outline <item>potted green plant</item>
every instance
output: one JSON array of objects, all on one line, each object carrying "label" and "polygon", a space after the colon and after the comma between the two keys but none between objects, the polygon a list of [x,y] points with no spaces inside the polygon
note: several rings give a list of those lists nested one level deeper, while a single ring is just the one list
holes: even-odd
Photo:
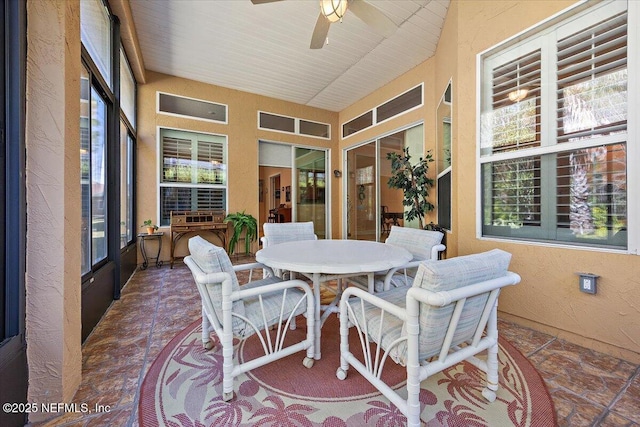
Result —
[{"label": "potted green plant", "polygon": [[141,228],[147,228],[147,233],[150,234],[154,234],[154,233],[159,227],[155,224],[153,223],[151,219],[146,219],[141,226]]},{"label": "potted green plant", "polygon": [[391,160],[391,168],[392,174],[388,181],[389,188],[394,188],[403,190],[404,194],[403,201],[403,205],[410,208],[405,214],[406,219],[410,221],[417,218],[420,230],[424,228],[423,220],[426,214],[436,208],[428,199],[429,193],[429,189],[434,186],[434,180],[427,176],[429,167],[429,163],[434,162],[432,152],[428,151],[425,157],[420,157],[419,162],[411,162],[411,157],[409,153],[409,147],[403,149],[402,153],[391,152],[387,154],[387,159]]},{"label": "potted green plant", "polygon": [[230,222],[233,227],[233,234],[229,242],[228,253],[233,255],[235,248],[244,231],[245,249],[245,254],[250,254],[251,242],[257,240],[258,236],[258,227],[256,218],[242,211],[227,215],[224,220],[225,223]]}]

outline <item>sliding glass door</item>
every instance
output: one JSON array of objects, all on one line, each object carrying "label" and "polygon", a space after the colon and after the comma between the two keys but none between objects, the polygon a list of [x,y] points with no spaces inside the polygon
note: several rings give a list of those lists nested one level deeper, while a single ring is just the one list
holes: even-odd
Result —
[{"label": "sliding glass door", "polygon": [[385,240],[392,225],[399,225],[417,227],[417,220],[409,224],[404,218],[403,193],[400,189],[389,188],[388,181],[391,176],[391,161],[386,158],[389,153],[401,153],[404,148],[408,148],[410,156],[417,161],[424,155],[424,147],[423,124],[414,126],[380,137],[373,141],[345,150],[346,168],[346,224],[345,237],[351,239],[379,241]]},{"label": "sliding glass door", "polygon": [[379,233],[376,220],[378,200],[376,187],[378,178],[377,167],[377,142],[374,141],[347,151],[347,175],[348,179],[347,186],[347,238],[351,239],[376,241]]},{"label": "sliding glass door", "polygon": [[[296,195],[295,199],[296,203],[295,210],[296,220],[300,222],[312,221],[318,238],[326,238],[326,220],[327,216],[326,211],[327,202],[326,181],[326,151],[314,149],[295,147],[295,183]],[[287,188],[285,188],[285,195],[287,192]]]}]

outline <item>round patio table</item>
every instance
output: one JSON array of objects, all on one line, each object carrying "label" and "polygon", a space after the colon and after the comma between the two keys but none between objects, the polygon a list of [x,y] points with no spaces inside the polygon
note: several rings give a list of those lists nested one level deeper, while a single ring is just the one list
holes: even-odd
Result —
[{"label": "round patio table", "polygon": [[305,240],[288,242],[266,247],[256,252],[256,260],[272,268],[281,269],[300,273],[312,280],[315,305],[315,359],[320,359],[321,355],[320,347],[321,327],[323,322],[331,312],[337,311],[336,305],[340,295],[340,288],[335,300],[326,308],[321,320],[320,309],[320,285],[325,282],[356,276],[368,275],[368,291],[373,293],[374,273],[402,266],[412,259],[412,254],[403,248],[377,242],[357,240]]}]

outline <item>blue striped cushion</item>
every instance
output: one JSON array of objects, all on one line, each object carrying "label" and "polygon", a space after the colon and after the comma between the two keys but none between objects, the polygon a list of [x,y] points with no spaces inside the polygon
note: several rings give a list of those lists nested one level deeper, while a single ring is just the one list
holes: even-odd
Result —
[{"label": "blue striped cushion", "polygon": [[263,224],[264,236],[263,242],[265,247],[290,241],[311,240],[315,240],[317,237],[314,232],[314,223],[310,221],[308,222],[274,223],[267,223]]},{"label": "blue striped cushion", "polygon": [[[512,254],[497,249],[482,253],[457,257],[441,261],[431,260],[423,262],[420,266],[413,285],[435,292],[447,291],[504,276],[507,272]],[[439,353],[454,309],[454,303],[444,307],[434,307],[422,304],[420,308],[419,321],[420,328],[419,347],[419,360],[424,360]],[[390,344],[397,339],[406,335],[406,325],[394,316],[386,314],[384,320],[380,322],[380,309],[365,302],[364,318],[366,319],[369,335],[375,339],[382,322],[383,327],[381,347],[389,352],[393,360],[404,366],[407,360],[407,348],[406,341],[391,349]],[[454,337],[453,345],[457,345],[472,338],[488,296],[484,294],[467,300]],[[400,287],[376,295],[400,307],[406,307],[406,294],[409,287]],[[361,301],[358,297],[348,302],[354,309],[354,313],[358,324],[363,325],[363,318],[360,307]]]},{"label": "blue striped cushion", "polygon": [[[191,257],[204,273],[212,273],[225,272],[231,274],[232,286],[233,291],[239,290],[239,283],[231,262],[224,248],[219,247],[211,243],[199,236],[190,237],[188,244]],[[222,282],[213,286],[206,286],[215,310],[215,314],[222,324]],[[233,312],[243,315],[245,314],[244,305],[242,301],[235,301],[232,307]]]},{"label": "blue striped cushion", "polygon": [[415,229],[406,227],[392,226],[390,233],[385,243],[401,247],[409,251],[413,256],[413,260],[430,260],[432,247],[441,243],[443,237],[443,233],[436,231]]},{"label": "blue striped cushion", "polygon": [[[285,314],[293,310],[297,303],[301,300],[303,300],[294,312],[294,317],[298,315],[306,312],[306,298],[305,294],[302,290],[295,288],[286,289],[286,296],[284,291],[278,291],[266,294],[262,296],[262,306],[258,297],[245,299],[245,310],[247,318],[250,322],[256,326],[259,330],[278,323],[282,305],[284,304],[284,322],[289,317]],[[239,321],[238,326],[234,317],[234,335],[244,338],[255,333],[255,331],[247,322],[237,319]],[[267,282],[274,283],[280,280],[273,277],[268,279],[252,282],[241,287],[244,288],[264,285]],[[264,318],[262,309],[264,307]]]},{"label": "blue striped cushion", "polygon": [[[361,307],[362,300],[359,298],[351,298],[348,303],[353,309],[353,313],[350,313],[350,321],[355,324],[354,319],[362,329],[364,324],[364,319],[366,319],[366,325],[368,334],[373,340],[377,341],[381,324],[383,328],[381,343],[381,347],[388,351],[392,343],[401,336],[405,322],[387,312],[382,320],[380,316],[381,311],[378,307],[364,301],[364,311]],[[409,287],[402,287],[392,289],[388,291],[376,293],[376,296],[381,298],[397,306],[405,308],[406,304],[406,297]],[[406,352],[406,344],[402,349]],[[354,315],[355,319],[351,316]]]},{"label": "blue striped cushion", "polygon": [[[447,291],[493,279],[506,275],[512,254],[498,249],[482,253],[462,256],[439,261],[432,260],[426,261],[420,265],[413,285],[434,292]],[[435,307],[424,305],[420,307],[419,323],[421,332],[419,347],[419,356],[421,360],[432,356],[438,353],[443,342],[454,309],[455,303],[444,307]],[[472,338],[489,294],[485,294],[467,299],[453,339],[453,345],[457,345]]]}]

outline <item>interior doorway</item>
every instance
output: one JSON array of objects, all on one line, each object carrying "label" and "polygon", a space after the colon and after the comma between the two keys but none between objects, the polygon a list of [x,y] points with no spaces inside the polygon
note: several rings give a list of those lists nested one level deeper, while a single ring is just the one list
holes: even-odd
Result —
[{"label": "interior doorway", "polygon": [[328,184],[326,177],[326,173],[328,165],[328,150],[264,141],[259,141],[259,180],[262,184],[259,188],[259,232],[262,236],[262,224],[270,221],[277,222],[312,221],[318,238],[324,238],[328,235],[329,223],[327,210],[329,197]]},{"label": "interior doorway", "polygon": [[281,197],[281,192],[280,187],[281,179],[280,174],[276,174],[269,177],[269,188],[274,190],[270,192],[271,196],[269,206],[269,210],[272,210],[276,208],[280,205]]}]

